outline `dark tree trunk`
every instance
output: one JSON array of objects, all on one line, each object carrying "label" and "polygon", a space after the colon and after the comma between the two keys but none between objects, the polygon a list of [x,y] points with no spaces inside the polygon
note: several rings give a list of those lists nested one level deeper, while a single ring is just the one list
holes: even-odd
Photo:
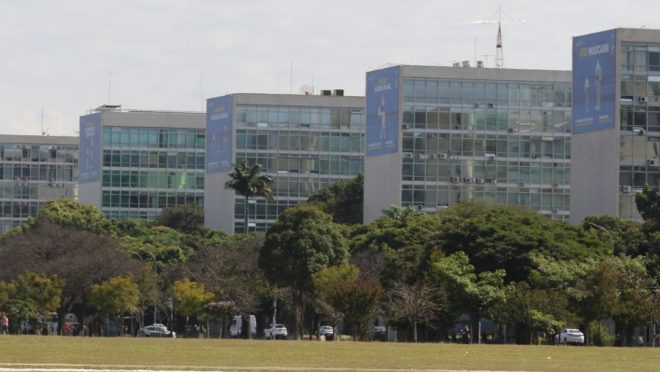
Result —
[{"label": "dark tree trunk", "polygon": [[248,223],[249,219],[249,205],[248,200],[249,202],[249,196],[246,195],[245,198],[244,218],[244,232],[246,235],[249,231]]}]

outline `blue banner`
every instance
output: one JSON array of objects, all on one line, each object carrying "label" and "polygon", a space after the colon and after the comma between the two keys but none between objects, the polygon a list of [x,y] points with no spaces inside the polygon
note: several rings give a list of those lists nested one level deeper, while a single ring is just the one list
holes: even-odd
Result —
[{"label": "blue banner", "polygon": [[206,165],[207,173],[222,173],[231,171],[232,167],[233,132],[232,121],[233,123],[232,112],[233,97],[229,95],[220,97],[212,98],[207,100],[207,122],[206,145]]},{"label": "blue banner", "polygon": [[86,115],[80,117],[79,148],[79,183],[86,183],[99,181],[100,177],[101,141],[101,113]]},{"label": "blue banner", "polygon": [[367,88],[366,96],[367,112],[366,141],[366,156],[375,156],[390,153],[394,153],[398,151],[399,118],[399,86],[400,66],[394,66],[389,68],[373,71],[367,73]]},{"label": "blue banner", "polygon": [[616,78],[616,30],[610,30],[573,38],[573,76],[572,133],[580,133],[615,128]]}]

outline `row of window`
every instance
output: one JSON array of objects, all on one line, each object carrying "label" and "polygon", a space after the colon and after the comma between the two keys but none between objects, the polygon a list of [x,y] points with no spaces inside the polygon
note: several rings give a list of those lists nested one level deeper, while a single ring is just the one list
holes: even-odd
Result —
[{"label": "row of window", "polygon": [[236,108],[236,120],[237,127],[252,126],[285,126],[330,129],[351,128],[359,130],[364,130],[365,124],[364,110],[355,108],[321,108],[299,107],[263,106],[241,105]]},{"label": "row of window", "polygon": [[72,145],[24,145],[6,144],[0,146],[0,161],[27,162],[39,162],[78,163],[78,146]]},{"label": "row of window", "polygon": [[436,164],[422,163],[403,163],[402,168],[402,177],[404,181],[410,180],[432,182],[442,182],[462,184],[516,184],[521,182],[527,185],[536,185],[540,184],[549,185],[553,184],[562,185],[570,185],[570,171],[569,167],[555,166],[550,162],[542,166],[519,165],[515,162],[498,162],[497,166],[493,163],[492,165],[483,162],[469,161],[443,161]]},{"label": "row of window", "polygon": [[455,156],[472,156],[481,157],[490,156],[492,160],[496,157],[516,157],[534,159],[570,159],[570,139],[566,137],[522,136],[501,136],[466,133],[439,134],[433,133],[415,133],[405,132],[403,139],[403,152],[404,158],[446,158],[450,155]]},{"label": "row of window", "polygon": [[529,192],[522,192],[518,189],[492,189],[476,187],[457,187],[427,190],[419,188],[414,189],[404,186],[402,193],[402,205],[410,205],[419,208],[440,208],[470,200],[480,200],[491,203],[526,206],[536,210],[569,210],[570,197],[568,193],[559,193],[548,190],[536,190]]},{"label": "row of window", "polygon": [[103,167],[153,168],[204,169],[205,156],[203,152],[195,151],[176,151],[178,152],[124,150],[104,150],[103,155]]},{"label": "row of window", "polygon": [[102,207],[107,208],[154,208],[161,209],[191,203],[195,203],[199,205],[203,205],[203,192],[188,193],[180,192],[135,191],[114,191],[104,190],[102,194]]},{"label": "row of window", "polygon": [[183,189],[204,189],[204,173],[200,172],[170,171],[148,171],[126,170],[103,170],[103,187],[151,188],[156,189],[185,190]]},{"label": "row of window", "polygon": [[42,200],[65,198],[72,198],[76,196],[77,184],[73,183],[44,182],[40,183],[26,182],[15,182],[0,182],[0,198],[9,199],[19,199]]},{"label": "row of window", "polygon": [[237,130],[237,138],[236,145],[239,150],[245,149],[256,150],[291,151],[329,152],[364,153],[364,133],[330,133],[326,132],[322,133],[293,132],[274,132]]},{"label": "row of window", "polygon": [[404,128],[428,129],[436,129],[479,130],[496,131],[512,133],[542,132],[549,133],[570,133],[571,112],[567,110],[517,110],[495,109],[479,109],[464,107],[427,107],[417,106],[403,106],[403,122]]},{"label": "row of window", "polygon": [[20,222],[16,221],[11,223],[11,226],[16,227],[26,220],[28,217],[35,216],[45,201],[30,200],[20,201],[21,202],[15,201],[0,200],[0,217],[4,218],[11,217],[9,218],[24,219]]},{"label": "row of window", "polygon": [[405,79],[404,84],[404,103],[442,103],[487,104],[528,107],[571,107],[571,83],[539,83],[533,84],[510,82],[473,81],[453,80],[420,79]]},{"label": "row of window", "polygon": [[183,128],[177,129],[153,128],[132,127],[103,127],[103,143],[104,147],[128,147],[151,148],[174,148],[205,149],[205,129],[198,128],[194,129]]},{"label": "row of window", "polygon": [[646,72],[651,71],[655,72],[660,71],[660,45],[650,45],[639,43],[621,43],[620,60],[620,65],[624,71]]},{"label": "row of window", "polygon": [[326,155],[314,157],[307,155],[301,155],[300,157],[293,155],[264,154],[246,153],[236,153],[237,161],[246,160],[255,163],[261,164],[265,172],[275,175],[325,175],[354,176],[363,173],[364,162],[362,157],[331,155]]},{"label": "row of window", "polygon": [[31,181],[73,182],[77,180],[78,167],[74,165],[52,164],[4,164],[0,163],[0,180]]}]

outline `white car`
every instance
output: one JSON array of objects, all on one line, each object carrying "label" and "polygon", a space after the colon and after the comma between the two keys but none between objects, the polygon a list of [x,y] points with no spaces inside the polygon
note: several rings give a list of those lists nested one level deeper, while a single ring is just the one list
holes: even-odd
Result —
[{"label": "white car", "polygon": [[562,329],[555,337],[556,343],[561,344],[584,344],[585,340],[584,335],[579,329]]},{"label": "white car", "polygon": [[137,337],[169,337],[174,338],[176,337],[176,333],[168,330],[166,326],[162,324],[156,323],[151,325],[144,327],[138,330]]},{"label": "white car", "polygon": [[264,329],[264,337],[267,339],[286,339],[288,336],[288,332],[286,327],[282,324],[270,324],[269,328]]},{"label": "white car", "polygon": [[334,339],[334,330],[332,326],[324,325],[325,326],[320,326],[319,331],[319,335],[325,336],[325,340],[329,341]]}]

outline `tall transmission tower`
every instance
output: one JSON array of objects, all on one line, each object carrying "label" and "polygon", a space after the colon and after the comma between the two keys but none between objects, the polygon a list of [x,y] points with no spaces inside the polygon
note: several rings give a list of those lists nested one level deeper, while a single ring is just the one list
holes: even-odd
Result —
[{"label": "tall transmission tower", "polygon": [[496,46],[495,61],[494,68],[504,68],[504,57],[502,35],[502,30],[501,28],[502,24],[519,23],[524,23],[527,21],[523,19],[518,19],[508,18],[502,19],[502,10],[499,6],[497,13],[496,12],[497,18],[496,20],[493,14],[489,19],[483,20],[471,21],[466,23],[477,24],[487,24],[498,23],[498,29]]}]

